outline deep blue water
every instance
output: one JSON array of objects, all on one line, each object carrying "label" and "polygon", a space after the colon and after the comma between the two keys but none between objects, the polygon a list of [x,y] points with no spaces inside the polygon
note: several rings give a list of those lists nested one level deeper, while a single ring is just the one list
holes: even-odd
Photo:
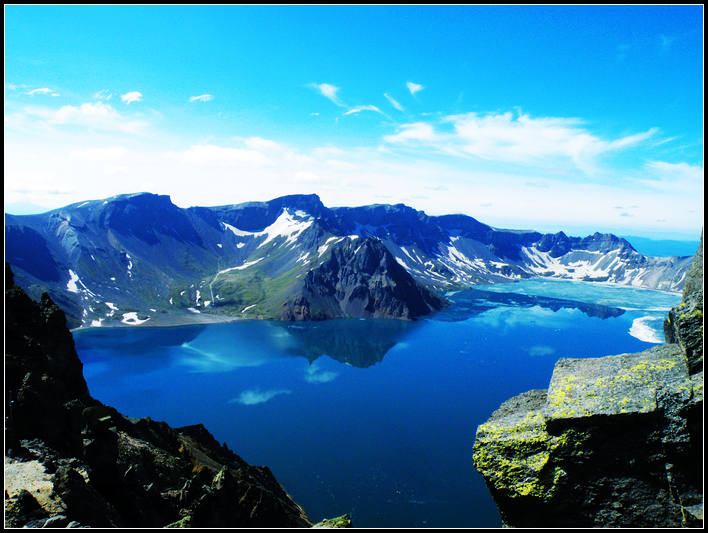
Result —
[{"label": "deep blue water", "polygon": [[524,391],[548,386],[554,364],[561,357],[596,357],[644,350],[654,345],[639,338],[661,337],[661,320],[681,296],[659,292],[552,280],[530,280],[455,293],[453,307],[424,320],[413,322],[378,320],[344,320],[310,323],[247,321],[215,325],[166,328],[99,328],[75,332],[76,345],[92,395],[130,417],[150,416],[176,427],[201,422],[222,442],[252,464],[266,465],[314,521],[349,513],[356,527],[500,527],[499,513],[471,460],[476,429],[502,402]]}]

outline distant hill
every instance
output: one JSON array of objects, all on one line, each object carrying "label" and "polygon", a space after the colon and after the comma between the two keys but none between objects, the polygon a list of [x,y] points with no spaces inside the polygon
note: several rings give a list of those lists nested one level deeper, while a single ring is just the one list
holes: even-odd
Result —
[{"label": "distant hill", "polygon": [[327,208],[316,195],[291,195],[264,202],[182,209],[174,205],[168,196],[140,193],[77,203],[41,214],[5,217],[6,258],[16,274],[16,282],[37,299],[45,290],[65,310],[71,327],[109,325],[164,325],[244,318],[295,320],[368,317],[414,319],[446,306],[443,293],[481,284],[507,282],[536,277],[599,281],[679,292],[693,256],[660,258],[639,254],[627,240],[605,233],[582,237],[494,228],[465,215],[430,216],[402,204]]},{"label": "distant hill", "polygon": [[694,254],[699,245],[699,240],[692,241],[676,240],[657,240],[633,236],[625,236],[624,238],[631,243],[634,248],[640,253],[644,255],[658,257],[681,256],[689,256]]},{"label": "distant hill", "polygon": [[44,213],[50,210],[50,209],[39,206],[32,203],[26,202],[16,202],[12,203],[8,203],[4,204],[4,212],[9,214],[18,215],[22,215],[39,214]]}]

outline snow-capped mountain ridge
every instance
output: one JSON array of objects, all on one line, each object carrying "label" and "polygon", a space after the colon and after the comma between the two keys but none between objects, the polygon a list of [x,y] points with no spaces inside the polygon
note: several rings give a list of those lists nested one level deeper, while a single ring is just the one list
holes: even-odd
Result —
[{"label": "snow-capped mountain ridge", "polygon": [[[398,306],[378,292],[377,277],[367,278],[368,288],[342,285],[355,282],[346,273],[360,263],[359,253],[373,254],[391,272],[382,272],[388,286],[399,284],[414,286],[400,277],[410,276],[426,290],[441,292],[482,284],[513,281],[538,276],[611,283],[679,292],[692,257],[655,258],[638,254],[626,240],[610,235],[597,234],[582,238],[524,230],[504,230],[491,227],[465,215],[430,216],[402,204],[326,208],[315,194],[287,196],[268,201],[213,207],[177,208],[167,196],[142,193],[78,203],[40,215],[6,216],[6,259],[16,273],[16,281],[31,294],[46,290],[64,308],[74,327],[113,323],[170,323],[228,317],[283,318],[284,309],[300,309],[306,291],[316,301],[314,280],[335,280],[339,287],[321,288],[333,298],[367,297],[387,303],[385,308],[366,316],[385,316]],[[341,274],[306,276],[322,267],[336,251],[352,265],[337,264]],[[343,316],[362,308],[362,303],[341,305]],[[349,246],[355,240],[381,242],[383,246]],[[404,269],[398,272],[384,255],[388,254]],[[338,309],[330,302],[324,307]],[[418,291],[410,289],[403,297]]]}]

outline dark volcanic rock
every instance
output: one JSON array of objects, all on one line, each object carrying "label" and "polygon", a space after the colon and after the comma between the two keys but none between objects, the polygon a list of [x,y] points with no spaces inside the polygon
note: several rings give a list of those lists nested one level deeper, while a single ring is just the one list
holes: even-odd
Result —
[{"label": "dark volcanic rock", "polygon": [[5,358],[6,394],[5,527],[62,527],[70,524],[97,527],[161,527],[174,523],[196,527],[310,527],[311,523],[301,508],[291,500],[267,468],[249,465],[224,445],[219,445],[211,434],[201,425],[176,429],[149,419],[129,419],[91,397],[82,374],[82,365],[75,350],[72,335],[66,328],[64,313],[46,296],[37,304],[13,283],[12,273],[6,263],[6,353]]},{"label": "dark volcanic rock", "polygon": [[284,307],[283,317],[292,320],[300,320],[354,317],[359,318],[382,318],[411,319],[432,313],[449,305],[445,299],[416,282],[377,238],[362,239],[345,239],[333,248],[330,259],[307,273],[303,286],[302,293]]},{"label": "dark volcanic rock", "polygon": [[664,323],[666,343],[679,344],[686,353],[691,373],[702,370],[703,366],[703,231],[702,233],[699,247],[696,253],[693,265],[688,274],[684,289],[682,303],[671,309]]},{"label": "dark volcanic rock", "polygon": [[[660,346],[644,352],[591,359],[562,359],[557,362],[548,391],[532,391],[507,400],[477,431],[474,449],[474,464],[483,477],[500,511],[505,525],[519,527],[702,527],[703,496],[702,246],[702,242],[680,307],[673,309],[666,324],[667,340],[679,343]],[[600,246],[623,245],[608,239],[600,239]],[[561,238],[544,243],[549,249],[561,242]]]}]

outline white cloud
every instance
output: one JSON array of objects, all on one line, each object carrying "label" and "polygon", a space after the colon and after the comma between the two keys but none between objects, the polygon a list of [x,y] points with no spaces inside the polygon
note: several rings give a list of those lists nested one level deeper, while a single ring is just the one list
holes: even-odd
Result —
[{"label": "white cloud", "polygon": [[203,95],[190,97],[188,102],[201,101],[208,101],[214,98],[213,95],[205,94]]},{"label": "white cloud", "polygon": [[385,142],[402,144],[414,141],[419,144],[425,142],[430,148],[440,152],[461,156],[471,156],[490,161],[523,164],[545,164],[571,160],[575,167],[589,174],[595,173],[595,158],[601,154],[639,144],[655,133],[656,129],[610,141],[605,140],[585,130],[578,119],[547,117],[535,118],[520,113],[516,119],[511,112],[485,115],[470,113],[445,117],[442,121],[442,125],[452,124],[453,132],[437,132],[429,122],[419,122],[402,126],[402,132],[383,137]]},{"label": "white cloud", "polygon": [[42,94],[51,93],[52,91],[48,88],[37,88],[39,89],[34,89],[26,93],[27,94],[31,96],[33,96],[36,94]]},{"label": "white cloud", "polygon": [[227,403],[239,403],[243,405],[254,405],[266,402],[267,401],[278,395],[285,394],[289,394],[293,391],[285,389],[275,389],[261,392],[259,389],[253,389],[242,392],[237,398],[232,399]]},{"label": "white cloud", "polygon": [[384,137],[384,141],[390,143],[405,142],[413,140],[418,141],[424,140],[427,141],[435,141],[439,139],[433,128],[430,124],[421,122],[406,124],[402,126],[404,130],[394,135],[389,135]]},{"label": "white cloud", "polygon": [[104,148],[80,150],[74,150],[69,155],[69,159],[76,159],[88,161],[95,161],[99,162],[108,161],[117,161],[124,158],[128,155],[128,151],[126,148],[119,146],[115,146],[110,148]]},{"label": "white cloud", "polygon": [[704,170],[702,166],[697,166],[684,163],[671,163],[659,161],[651,161],[646,164],[647,172],[637,181],[651,188],[669,193],[687,193],[693,195],[699,195],[702,199],[704,184]]},{"label": "white cloud", "polygon": [[394,107],[400,111],[404,111],[404,110],[403,106],[389,95],[385,92],[384,95]]},{"label": "white cloud", "polygon": [[421,85],[410,82],[409,83],[408,81],[406,85],[413,96],[417,92],[425,88]]},{"label": "white cloud", "polygon": [[143,96],[140,92],[134,91],[121,95],[121,100],[125,102],[129,105],[130,103],[135,102],[139,102],[142,100]]},{"label": "white cloud", "polygon": [[121,115],[110,105],[99,102],[85,103],[78,107],[69,105],[64,106],[57,110],[37,107],[30,107],[25,110],[27,116],[37,116],[45,121],[44,125],[73,125],[104,130],[135,134],[141,134],[148,125],[145,121],[127,119]]},{"label": "white cloud", "polygon": [[378,108],[372,105],[363,105],[365,106],[360,106],[353,108],[343,114],[347,115],[360,112],[365,110],[378,112],[379,113],[383,113]]},{"label": "white cloud", "polygon": [[194,165],[206,165],[215,164],[256,166],[260,166],[269,164],[269,160],[267,156],[255,150],[246,150],[238,148],[226,147],[221,147],[213,145],[195,145],[186,150],[179,152],[169,151],[166,156]]},{"label": "white cloud", "polygon": [[303,171],[297,171],[293,177],[293,181],[301,183],[318,183],[322,181],[322,177],[316,174]]},{"label": "white cloud", "polygon": [[128,168],[124,166],[112,166],[104,169],[103,172],[106,175],[112,176],[117,175],[127,175],[128,173]]},{"label": "white cloud", "polygon": [[670,163],[659,161],[652,161],[646,164],[647,166],[664,176],[685,180],[689,180],[698,183],[703,182],[704,178],[704,169],[700,166],[690,165],[686,163]]},{"label": "white cloud", "polygon": [[257,137],[243,138],[237,138],[242,141],[243,141],[247,148],[254,150],[270,151],[277,152],[287,151],[286,147],[274,141],[266,139],[261,138],[256,136]]},{"label": "white cloud", "polygon": [[60,195],[71,194],[76,192],[75,188],[71,185],[57,181],[57,176],[50,172],[13,172],[5,175],[4,184],[4,190],[6,197],[12,195],[19,197],[42,195],[45,197],[48,195]]},{"label": "white cloud", "polygon": [[106,90],[99,91],[95,93],[92,95],[94,99],[103,100],[109,100],[112,96],[108,89],[104,89]]},{"label": "white cloud", "polygon": [[346,105],[341,102],[337,96],[337,92],[340,91],[338,87],[325,83],[321,84],[317,84],[311,83],[310,87],[317,89],[321,94],[331,100],[332,102],[341,107],[346,107]]},{"label": "white cloud", "polygon": [[345,155],[344,151],[338,148],[334,147],[318,147],[313,149],[312,153],[317,157],[325,158],[330,157],[337,157]]}]

